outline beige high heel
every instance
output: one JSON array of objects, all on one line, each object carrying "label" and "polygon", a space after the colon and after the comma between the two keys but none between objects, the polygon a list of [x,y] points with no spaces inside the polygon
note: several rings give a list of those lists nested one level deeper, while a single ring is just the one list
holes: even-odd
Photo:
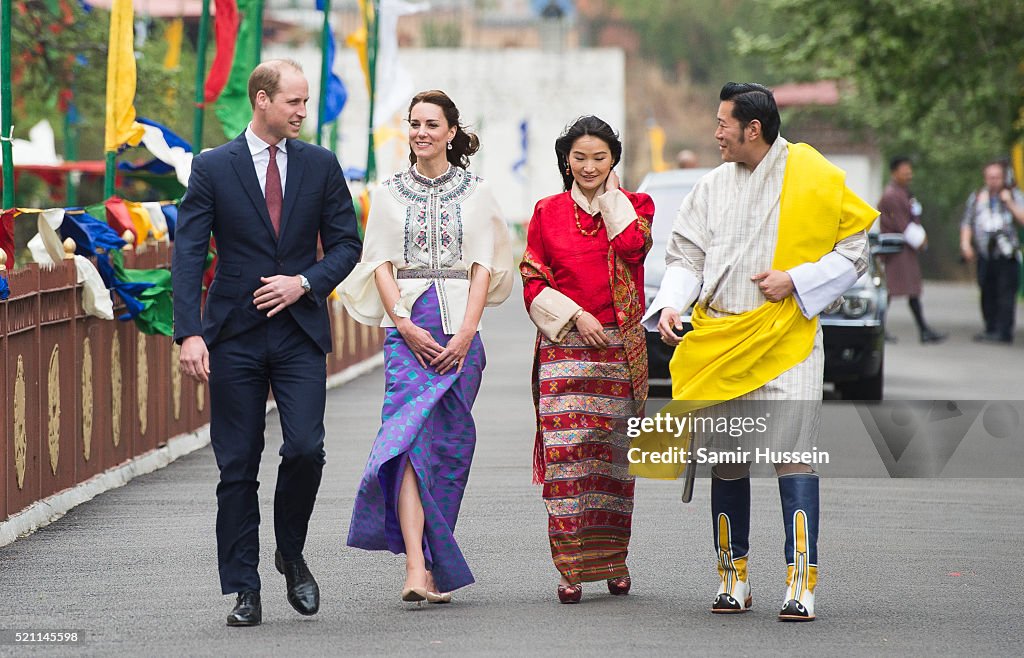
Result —
[{"label": "beige high heel", "polygon": [[449,592],[437,593],[427,590],[425,593],[425,597],[428,603],[435,604],[449,604],[452,600],[452,594]]},{"label": "beige high heel", "polygon": [[407,602],[414,602],[419,603],[428,599],[428,593],[425,587],[410,587],[406,588],[403,588],[401,595],[402,601]]}]

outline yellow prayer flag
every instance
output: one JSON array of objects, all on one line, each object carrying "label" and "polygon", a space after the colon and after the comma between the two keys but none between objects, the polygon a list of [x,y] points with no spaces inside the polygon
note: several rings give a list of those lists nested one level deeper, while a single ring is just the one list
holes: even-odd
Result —
[{"label": "yellow prayer flag", "polygon": [[652,122],[648,128],[648,133],[651,156],[651,170],[657,172],[666,171],[668,167],[664,160],[663,156],[665,141],[665,131],[657,124]]},{"label": "yellow prayer flag", "polygon": [[380,146],[393,139],[398,140],[403,143],[408,141],[408,136],[406,132],[392,125],[384,125],[375,128],[374,135],[375,145]]},{"label": "yellow prayer flag", "polygon": [[136,88],[136,64],[134,50],[133,15],[133,0],[113,0],[111,11],[107,74],[105,151],[116,152],[120,146],[126,143],[133,146],[139,143],[143,135],[143,127],[135,121],[134,97]]},{"label": "yellow prayer flag", "polygon": [[1011,150],[1011,161],[1014,173],[1014,178],[1018,187],[1024,184],[1024,141],[1018,141],[1013,146]]},{"label": "yellow prayer flag", "polygon": [[355,50],[356,50],[364,75],[364,79],[369,92],[369,70],[367,48],[367,31],[365,27],[361,27],[357,30],[349,34],[346,38],[346,45]]},{"label": "yellow prayer flag", "polygon": [[368,28],[371,18],[369,14],[372,10],[372,7],[367,5],[367,0],[358,0],[360,10],[361,24],[359,28],[347,36],[345,41],[347,46],[355,50],[359,58],[360,64],[363,71],[368,91],[370,90],[370,79],[368,53]]},{"label": "yellow prayer flag", "polygon": [[157,231],[153,226],[149,212],[141,203],[125,200],[124,204],[128,211],[132,222],[138,236],[137,240],[140,244],[151,234],[158,239],[163,235],[157,235]]},{"label": "yellow prayer flag", "polygon": [[176,18],[171,21],[165,32],[165,37],[167,44],[167,49],[163,64],[164,70],[174,70],[179,68],[181,50],[183,35],[183,18]]}]

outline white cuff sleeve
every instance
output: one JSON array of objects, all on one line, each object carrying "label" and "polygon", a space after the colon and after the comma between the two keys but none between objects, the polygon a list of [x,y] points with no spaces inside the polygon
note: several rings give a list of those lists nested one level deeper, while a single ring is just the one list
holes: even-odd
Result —
[{"label": "white cuff sleeve", "polygon": [[858,278],[854,264],[846,258],[835,252],[830,252],[814,263],[804,263],[787,271],[794,283],[796,300],[804,316],[811,319],[819,314],[851,287],[855,284]]},{"label": "white cuff sleeve", "polygon": [[665,271],[659,291],[642,318],[642,324],[648,331],[655,331],[663,309],[670,307],[675,309],[681,313],[691,305],[697,298],[701,288],[701,282],[691,270],[677,266],[668,266]]},{"label": "white cuff sleeve", "polygon": [[638,216],[635,209],[630,201],[620,189],[615,189],[601,195],[596,198],[597,207],[603,217],[609,241],[626,229]]},{"label": "white cuff sleeve", "polygon": [[529,315],[531,319],[543,335],[553,342],[560,343],[568,332],[575,326],[573,319],[577,312],[581,310],[581,306],[559,291],[549,287],[542,290],[534,299],[529,309]]}]

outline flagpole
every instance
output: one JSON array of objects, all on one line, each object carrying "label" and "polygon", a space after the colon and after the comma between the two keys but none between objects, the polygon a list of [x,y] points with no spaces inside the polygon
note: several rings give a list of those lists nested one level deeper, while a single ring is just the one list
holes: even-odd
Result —
[{"label": "flagpole", "polygon": [[108,150],[105,154],[105,166],[104,189],[104,199],[108,199],[114,195],[115,189],[116,165],[116,152]]},{"label": "flagpole", "polygon": [[264,20],[264,14],[265,0],[257,0],[256,5],[256,9],[255,40],[255,61],[260,64],[262,57],[263,28]]},{"label": "flagpole", "polygon": [[0,97],[0,114],[2,118],[0,122],[0,127],[3,163],[2,168],[3,194],[2,192],[3,209],[8,209],[14,207],[14,176],[12,154],[12,145],[9,140],[12,136],[12,127],[11,48],[11,0],[0,0]]},{"label": "flagpole", "polygon": [[329,20],[331,8],[331,0],[323,0],[323,24],[321,36],[321,48],[322,52],[320,92],[318,106],[316,138],[315,142],[318,146],[322,144],[322,134],[324,126],[324,117],[326,113],[326,93],[331,64],[328,60],[328,40],[330,36],[330,25]]},{"label": "flagpole", "polygon": [[205,113],[205,74],[209,27],[210,18],[209,13],[210,0],[203,0],[197,42],[196,86],[195,97],[193,153],[197,154],[201,152]]},{"label": "flagpole", "polygon": [[[72,95],[64,116],[64,144],[65,157],[68,161],[75,162],[78,158],[79,129],[72,115],[76,112],[74,104],[74,96],[75,86],[73,82],[71,86]],[[78,183],[76,179],[79,173],[72,171],[67,173],[66,186],[66,201],[69,206],[77,206]]]},{"label": "flagpole", "polygon": [[379,32],[379,15],[380,5],[379,0],[367,0],[372,10],[372,20],[369,12],[367,14],[367,21],[373,20],[371,25],[367,25],[367,50],[369,85],[369,113],[368,146],[366,174],[367,183],[376,179],[376,164],[374,134],[375,90],[376,76],[376,62]]}]

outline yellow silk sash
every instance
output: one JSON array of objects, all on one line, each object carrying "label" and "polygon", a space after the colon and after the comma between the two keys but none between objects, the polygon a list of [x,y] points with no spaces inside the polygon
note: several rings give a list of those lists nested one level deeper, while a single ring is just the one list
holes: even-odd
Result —
[{"label": "yellow silk sash", "polygon": [[[691,318],[693,330],[687,333],[670,361],[674,401],[663,410],[677,416],[723,401],[734,399],[759,388],[806,359],[812,351],[817,328],[817,318],[806,319],[793,295],[778,303],[766,302],[756,309],[736,315],[713,317],[697,304]],[[845,173],[807,144],[789,144],[780,200],[778,237],[773,260],[773,269],[786,270],[803,263],[815,262],[832,250],[837,242],[869,227],[879,213],[845,187]],[[661,434],[645,434],[634,440],[632,447],[659,452],[669,447],[686,448],[688,437],[671,437]],[[631,464],[631,472],[642,477],[677,478],[683,466],[667,465]]]},{"label": "yellow silk sash", "polygon": [[[692,316],[693,331],[689,331],[670,362],[674,399],[718,401],[730,400],[755,390],[806,359],[812,350],[817,327],[817,318],[805,318],[793,295],[778,303],[766,302],[754,310],[726,317],[711,317],[698,304]],[[773,259],[773,269],[786,270],[803,263],[815,262],[832,250],[837,242],[870,226],[879,213],[845,187],[845,173],[807,144],[790,144],[780,199],[778,239]]]}]

